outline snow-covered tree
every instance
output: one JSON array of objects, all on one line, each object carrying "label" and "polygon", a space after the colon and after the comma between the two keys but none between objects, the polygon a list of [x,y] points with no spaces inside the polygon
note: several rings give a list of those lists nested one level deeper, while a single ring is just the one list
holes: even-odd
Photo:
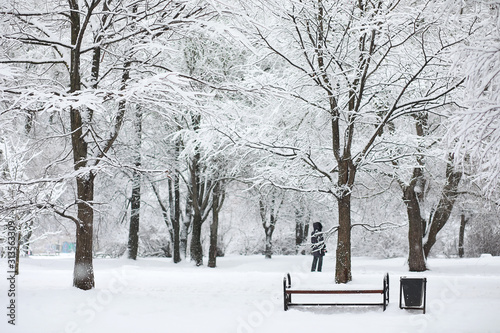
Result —
[{"label": "snow-covered tree", "polygon": [[500,2],[475,0],[450,6],[444,13],[448,16],[450,21],[470,22],[474,23],[471,36],[458,53],[455,70],[458,75],[466,77],[460,108],[451,114],[448,137],[451,145],[455,148],[454,153],[455,161],[469,172],[472,171],[472,177],[482,188],[485,194],[497,202],[500,202],[497,196],[500,176],[500,40]]},{"label": "snow-covered tree", "polygon": [[[94,276],[92,263],[95,181],[100,168],[114,164],[111,157],[112,148],[125,121],[128,106],[139,101],[152,101],[165,96],[165,100],[182,102],[190,99],[192,94],[183,92],[179,87],[188,84],[166,68],[155,67],[155,54],[151,53],[157,38],[167,35],[176,27],[183,27],[205,17],[208,5],[197,1],[164,2],[159,0],[146,2],[124,1],[117,2],[101,0],[83,1],[71,0],[63,4],[58,1],[33,1],[24,2],[10,1],[2,5],[2,13],[6,18],[3,24],[9,28],[2,32],[2,39],[10,48],[4,48],[0,61],[23,72],[24,77],[21,83],[12,82],[6,91],[12,96],[7,110],[13,112],[44,112],[53,114],[52,122],[60,127],[53,126],[56,136],[64,139],[66,155],[62,161],[72,165],[73,173],[67,169],[62,176],[76,181],[76,190],[74,202],[58,212],[75,222],[77,239],[73,285],[85,291],[94,287]],[[149,42],[149,52],[146,51],[145,41]],[[147,70],[147,75],[136,74]]]},{"label": "snow-covered tree", "polygon": [[[293,115],[290,121],[289,129],[297,127],[293,135],[279,137],[282,131],[255,144],[288,160],[288,168],[305,167],[310,170],[309,177],[315,180],[316,191],[328,193],[336,199],[338,211],[338,239],[336,261],[336,282],[345,283],[351,280],[351,197],[356,185],[356,176],[375,162],[369,156],[375,150],[384,148],[384,128],[403,115],[434,109],[444,103],[443,97],[459,83],[446,78],[429,81],[437,75],[433,72],[441,65],[443,53],[457,40],[439,39],[439,29],[433,29],[435,22],[428,19],[427,13],[434,12],[429,6],[411,1],[360,1],[353,3],[338,1],[317,0],[312,2],[280,1],[263,4],[267,11],[276,14],[266,29],[256,25],[257,32],[272,54],[280,58],[287,66],[281,67],[281,84],[296,99],[293,106],[287,105],[286,112]],[[311,137],[313,132],[306,126],[312,123],[312,119],[324,122],[317,125],[319,130],[315,138]],[[390,161],[395,156],[387,156],[385,161]]]}]

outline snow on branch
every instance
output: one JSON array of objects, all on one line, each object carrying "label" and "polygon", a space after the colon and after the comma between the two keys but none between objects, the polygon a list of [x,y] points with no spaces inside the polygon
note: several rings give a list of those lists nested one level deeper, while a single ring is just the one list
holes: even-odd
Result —
[{"label": "snow on branch", "polygon": [[461,107],[454,110],[449,119],[449,130],[446,137],[450,146],[452,147],[456,163],[464,168],[470,168],[475,173],[471,177],[481,185],[485,194],[491,199],[498,200],[498,189],[500,185],[500,67],[500,49],[497,44],[500,39],[500,3],[494,2],[472,1],[467,17],[472,21],[477,22],[468,43],[459,50],[454,69],[457,74],[466,76],[464,93],[461,103]]},{"label": "snow on branch", "polygon": [[44,59],[26,58],[18,58],[14,59],[0,59],[0,63],[7,64],[31,64],[35,65],[48,64],[66,64],[66,61],[63,59],[52,59],[48,58]]},{"label": "snow on branch", "polygon": [[[375,225],[364,223],[354,223],[351,225],[351,229],[355,227],[361,227],[366,230],[370,232],[382,232],[386,230],[404,227],[406,225],[402,225],[390,222],[382,222],[382,223]],[[327,230],[323,232],[325,234],[326,238],[327,239],[332,236],[338,231],[339,227],[338,225],[334,226]]]}]

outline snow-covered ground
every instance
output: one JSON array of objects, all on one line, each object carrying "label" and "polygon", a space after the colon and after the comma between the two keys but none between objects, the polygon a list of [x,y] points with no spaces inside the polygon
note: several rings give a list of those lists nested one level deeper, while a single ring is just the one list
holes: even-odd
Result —
[{"label": "snow-covered ground", "polygon": [[[326,256],[323,273],[308,273],[312,257],[302,256],[277,256],[270,260],[257,256],[232,256],[218,259],[218,268],[195,267],[189,261],[175,265],[168,259],[141,259],[134,261],[123,259],[95,259],[96,289],[85,292],[72,287],[73,258],[61,256],[23,258],[16,288],[16,326],[8,325],[9,285],[6,260],[1,260],[0,299],[2,309],[0,332],[52,333],[79,332],[106,333],[173,332],[232,332],[239,333],[262,332],[410,332],[500,332],[500,257],[485,256],[473,259],[429,259],[430,270],[424,273],[408,273],[404,258],[385,260],[353,257],[353,285],[382,287],[383,273],[390,272],[390,305],[384,313],[380,307],[293,308],[286,312],[283,309],[282,282],[285,273],[290,272],[294,286],[333,285],[334,271],[334,257]],[[399,276],[427,276],[427,313],[399,309]]]}]

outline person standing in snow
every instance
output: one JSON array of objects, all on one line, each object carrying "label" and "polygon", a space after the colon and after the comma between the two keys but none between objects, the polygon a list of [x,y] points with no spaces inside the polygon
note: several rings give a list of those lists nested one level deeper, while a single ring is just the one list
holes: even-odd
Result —
[{"label": "person standing in snow", "polygon": [[326,250],[326,246],[324,240],[322,229],[322,224],[319,222],[313,222],[313,230],[311,234],[311,242],[313,259],[311,271],[313,272],[316,271],[321,272],[322,270],[323,257],[327,251]]}]

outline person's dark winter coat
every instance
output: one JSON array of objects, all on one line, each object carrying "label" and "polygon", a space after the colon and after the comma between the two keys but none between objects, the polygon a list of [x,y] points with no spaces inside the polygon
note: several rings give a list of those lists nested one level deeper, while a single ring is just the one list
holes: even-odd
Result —
[{"label": "person's dark winter coat", "polygon": [[311,238],[312,250],[313,259],[311,271],[315,271],[322,272],[322,267],[323,257],[326,252],[326,246],[324,240],[322,229],[322,224],[319,222],[313,222],[313,230],[311,234]]}]

